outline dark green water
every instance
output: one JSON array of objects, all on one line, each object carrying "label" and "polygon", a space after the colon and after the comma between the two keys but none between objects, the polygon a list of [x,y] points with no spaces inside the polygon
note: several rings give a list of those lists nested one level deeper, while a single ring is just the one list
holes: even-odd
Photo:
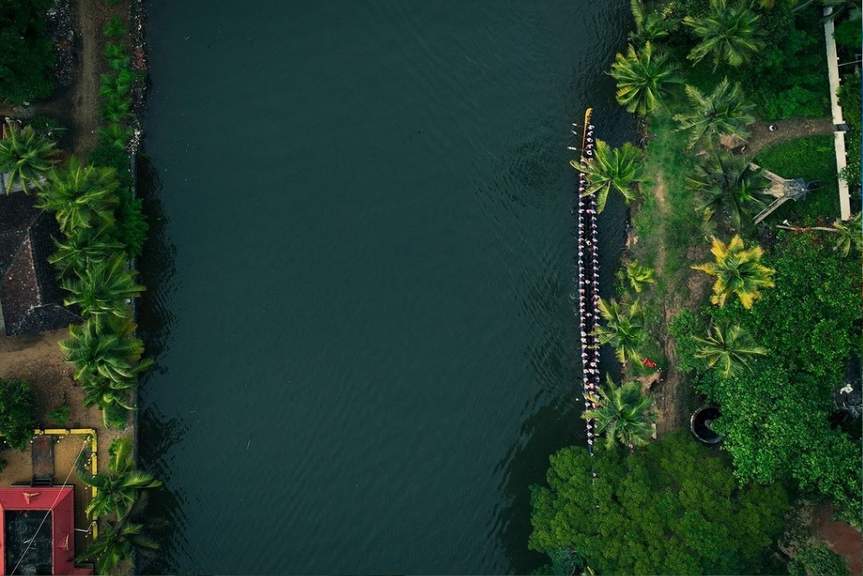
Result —
[{"label": "dark green water", "polygon": [[[603,72],[625,39],[628,2],[602,0],[429,2],[332,0],[328,2],[149,0],[152,87],[144,130],[153,173],[146,177],[155,233],[141,264],[151,291],[142,303],[141,323],[159,365],[142,389],[142,460],[164,477],[169,491],[153,501],[153,513],[171,520],[160,559],[142,564],[145,571],[244,573],[496,573],[528,571],[538,562],[526,547],[529,529],[528,486],[542,479],[549,452],[581,438],[577,328],[574,313],[574,172],[567,166],[570,122],[579,120],[586,104],[595,106],[600,136],[617,144],[631,131],[630,121],[613,108],[613,83]],[[602,217],[606,286],[624,235],[623,208],[616,200]]]}]

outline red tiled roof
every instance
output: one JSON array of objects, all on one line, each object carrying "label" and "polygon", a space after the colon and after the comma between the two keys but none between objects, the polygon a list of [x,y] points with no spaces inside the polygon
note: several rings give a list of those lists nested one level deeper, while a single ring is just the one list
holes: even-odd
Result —
[{"label": "red tiled roof", "polygon": [[[75,566],[74,501],[74,491],[72,487],[47,487],[17,486],[13,487],[0,488],[0,520],[7,510],[52,510],[52,573],[76,576],[84,576],[93,574],[92,568],[79,567]],[[0,521],[0,574],[6,574],[14,568],[5,566],[5,522]]]}]

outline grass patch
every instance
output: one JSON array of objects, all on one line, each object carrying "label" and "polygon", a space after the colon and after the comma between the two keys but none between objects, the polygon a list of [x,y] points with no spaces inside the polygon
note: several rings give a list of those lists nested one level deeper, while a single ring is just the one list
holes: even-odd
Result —
[{"label": "grass patch", "polygon": [[839,204],[833,135],[820,135],[802,138],[774,145],[760,152],[754,160],[759,165],[786,178],[803,178],[810,181],[815,180],[820,181],[820,187],[803,200],[787,203],[771,215],[765,222],[770,223],[780,222],[785,219],[796,224],[811,224],[815,222],[835,219],[839,213]]}]

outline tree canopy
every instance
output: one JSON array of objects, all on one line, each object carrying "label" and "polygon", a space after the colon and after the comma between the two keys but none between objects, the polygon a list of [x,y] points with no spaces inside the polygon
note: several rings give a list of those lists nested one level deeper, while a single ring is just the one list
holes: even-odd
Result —
[{"label": "tree canopy", "polygon": [[54,53],[52,43],[47,33],[45,12],[54,3],[50,0],[4,0],[0,5],[0,99],[18,105],[25,101],[49,97],[54,89],[53,73]]},{"label": "tree canopy", "polygon": [[598,449],[592,458],[584,448],[576,447],[564,448],[551,456],[546,486],[532,486],[532,532],[529,543],[531,549],[552,554],[567,551],[578,555],[582,562],[598,573],[625,574],[701,574],[770,572],[770,551],[783,528],[783,516],[788,507],[788,497],[782,485],[738,485],[726,460],[720,453],[697,444],[687,433],[677,432],[632,453],[620,448]]},{"label": "tree canopy", "polygon": [[29,384],[21,380],[13,379],[0,379],[0,434],[7,444],[13,448],[19,450],[25,449],[33,435],[35,425],[34,410],[34,397]]}]

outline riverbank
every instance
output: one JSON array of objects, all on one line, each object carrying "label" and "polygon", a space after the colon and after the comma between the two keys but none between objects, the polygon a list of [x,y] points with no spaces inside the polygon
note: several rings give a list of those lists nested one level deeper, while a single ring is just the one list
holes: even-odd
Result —
[{"label": "riverbank", "polygon": [[[816,524],[800,512],[818,501],[829,500],[846,536],[859,542],[861,475],[859,464],[860,381],[854,371],[861,328],[861,235],[859,214],[848,222],[840,210],[840,181],[858,190],[852,211],[859,212],[859,176],[851,171],[836,174],[832,141],[835,128],[829,118],[829,95],[821,7],[807,2],[752,6],[720,0],[680,2],[632,2],[635,25],[627,52],[617,54],[609,74],[618,82],[617,102],[642,118],[646,130],[640,148],[627,144],[614,149],[599,141],[596,160],[576,166],[588,175],[590,194],[621,194],[630,205],[631,228],[614,298],[601,303],[600,343],[612,346],[623,367],[621,381],[592,396],[597,407],[590,413],[605,446],[592,457],[576,446],[553,455],[546,485],[534,487],[532,548],[549,554],[551,572],[674,573],[828,572],[860,571],[846,551],[855,547],[826,540]],[[707,404],[720,415],[707,423],[721,441],[719,449],[703,447],[686,431],[692,411]],[[728,503],[727,520],[703,513],[699,499],[652,505],[650,493],[674,494],[679,490]],[[837,21],[837,44],[848,46],[844,58],[852,58],[860,16],[847,13]],[[851,100],[861,81],[858,70],[847,69],[839,97]],[[626,530],[626,542],[607,547],[606,534]],[[722,496],[724,482],[733,477],[737,496]],[[698,472],[675,462],[705,458]],[[702,517],[697,534],[691,533],[686,517]],[[746,505],[747,493],[760,493],[758,506]],[[675,534],[670,547],[656,533]],[[673,471],[669,478],[661,481],[655,471]],[[732,520],[737,506],[749,517]],[[705,538],[718,556],[705,554]],[[859,130],[859,119],[853,118],[848,130]],[[582,511],[603,509],[601,518]],[[741,550],[739,541],[759,542]]]},{"label": "riverbank", "polygon": [[[44,318],[0,339],[0,378],[22,380],[32,394],[31,427],[94,430],[98,441],[98,469],[87,475],[63,454],[71,441],[55,435],[39,443],[38,465],[35,443],[32,460],[26,452],[11,454],[1,476],[4,482],[68,482],[77,486],[76,525],[91,528],[75,533],[79,558],[92,560],[99,572],[132,572],[131,544],[123,531],[142,522],[140,490],[157,486],[157,481],[138,483],[123,504],[106,487],[109,479],[133,473],[137,441],[137,378],[150,364],[136,335],[134,300],[144,288],[136,284],[135,260],[140,254],[147,229],[131,168],[135,163],[140,133],[136,116],[143,102],[146,65],[143,49],[142,5],[139,1],[78,0],[3,6],[6,11],[31,20],[28,30],[42,30],[42,18],[50,17],[58,60],[53,94],[43,88],[48,79],[24,78],[14,94],[16,104],[0,104],[0,114],[8,116],[0,151],[0,171],[29,187],[8,201],[27,222],[4,222],[4,227],[26,226],[34,247],[30,263],[39,284],[40,305],[58,319],[63,305],[67,311],[46,330]],[[44,39],[23,33],[20,42],[44,49]],[[25,281],[7,275],[3,295],[4,309],[10,303],[8,285]],[[29,102],[28,90],[46,97]],[[83,488],[93,484],[101,489],[91,493]],[[5,62],[14,69],[15,59]],[[55,329],[70,323],[69,329]]]}]

